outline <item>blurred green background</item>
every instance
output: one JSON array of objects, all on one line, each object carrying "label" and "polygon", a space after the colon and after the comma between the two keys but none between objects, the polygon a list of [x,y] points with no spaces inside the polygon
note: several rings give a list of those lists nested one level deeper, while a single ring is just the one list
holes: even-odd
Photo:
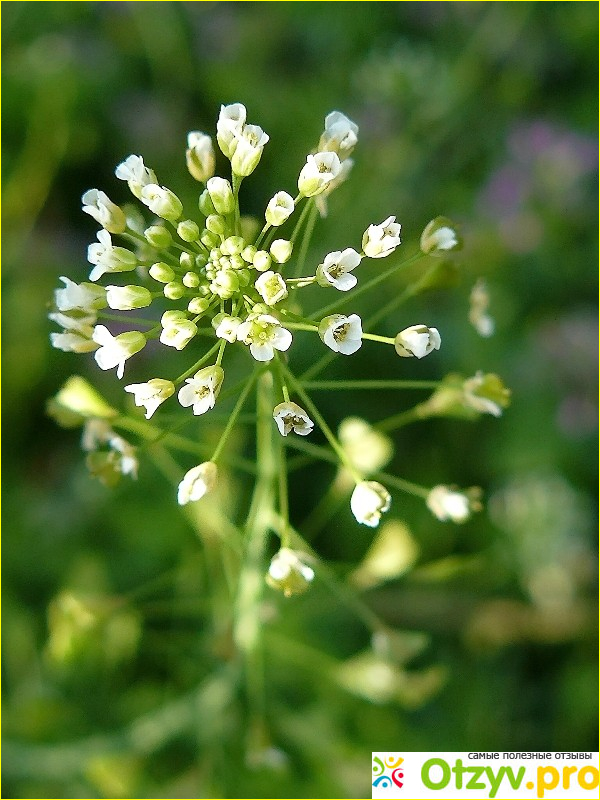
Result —
[{"label": "blurred green background", "polygon": [[[4,416],[3,657],[4,797],[369,797],[371,750],[593,750],[597,747],[596,502],[597,4],[589,2],[521,3],[10,2],[2,4],[3,89],[3,384]],[[73,372],[86,376],[112,403],[124,402],[114,375],[98,372],[91,358],[51,351],[46,310],[59,277],[87,278],[86,248],[97,228],[80,210],[80,194],[94,185],[121,202],[127,195],[112,170],[128,153],[140,153],[167,185],[191,202],[197,189],[184,168],[185,136],[190,129],[212,132],[220,104],[239,101],[271,137],[258,171],[242,187],[245,210],[259,215],[274,190],[293,190],[299,167],[320,136],[324,114],[338,108],[361,126],[352,179],[334,194],[309,257],[314,264],[329,250],[356,245],[366,225],[396,213],[407,248],[414,246],[426,221],[441,213],[461,223],[466,242],[454,287],[419,296],[380,328],[387,336],[416,321],[436,325],[442,331],[443,349],[424,363],[391,361],[387,349],[363,351],[332,370],[342,377],[440,378],[447,372],[497,371],[513,391],[513,403],[501,419],[437,420],[404,428],[394,437],[396,454],[389,471],[423,484],[482,485],[487,509],[464,526],[439,523],[416,498],[395,493],[391,519],[403,527],[414,568],[364,591],[365,602],[398,631],[394,664],[383,675],[369,648],[369,632],[348,606],[319,581],[307,595],[287,601],[270,591],[264,595],[264,716],[257,715],[251,698],[261,690],[234,676],[228,613],[211,582],[216,544],[206,503],[199,536],[176,506],[171,485],[149,464],[142,464],[140,479],[109,491],[86,475],[77,431],[64,431],[45,415],[45,402]],[[342,578],[359,564],[374,534],[354,524],[345,509],[309,534],[314,547]],[[375,422],[424,398],[413,394],[349,392],[314,396],[332,426],[351,413]],[[334,472],[322,466],[292,481],[292,516],[299,528]],[[497,330],[491,339],[481,339],[467,321],[469,291],[479,276],[487,280]],[[231,501],[242,518],[249,487],[232,473]],[[291,363],[302,370],[315,354],[295,347]]]}]

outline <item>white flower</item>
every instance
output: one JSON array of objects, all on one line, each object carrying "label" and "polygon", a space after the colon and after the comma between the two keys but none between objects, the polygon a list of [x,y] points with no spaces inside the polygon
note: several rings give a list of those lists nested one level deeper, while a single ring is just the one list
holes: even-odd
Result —
[{"label": "white flower", "polygon": [[281,264],[286,262],[290,259],[293,249],[293,244],[290,240],[282,239],[275,239],[270,246],[269,252],[273,260]]},{"label": "white flower", "polygon": [[118,286],[110,285],[106,287],[106,298],[110,308],[116,310],[129,310],[146,307],[150,305],[152,301],[152,295],[148,289],[136,285]]},{"label": "white flower", "polygon": [[201,369],[191,378],[186,379],[186,384],[178,391],[178,400],[183,407],[192,407],[193,415],[202,415],[214,407],[224,378],[224,372],[220,366],[215,365]]},{"label": "white flower", "polygon": [[479,279],[472,288],[470,295],[470,301],[469,320],[481,337],[488,337],[492,335],[495,327],[493,318],[487,313],[490,301],[485,281],[483,279]]},{"label": "white flower", "polygon": [[217,141],[220,148],[226,157],[231,158],[235,149],[235,144],[236,134],[240,133],[244,125],[247,113],[245,106],[239,103],[236,103],[225,106],[221,106],[220,114],[217,123]]},{"label": "white flower", "polygon": [[325,129],[320,139],[318,147],[319,151],[331,151],[336,152],[342,161],[350,155],[354,148],[357,142],[358,126],[341,112],[337,111],[333,111],[325,117]]},{"label": "white flower", "polygon": [[146,410],[145,415],[146,419],[150,419],[160,404],[174,394],[175,388],[174,384],[168,380],[158,378],[154,378],[145,383],[133,384],[124,387],[126,392],[132,393],[134,397],[135,406],[143,406]]},{"label": "white flower", "polygon": [[358,315],[354,314],[347,317],[341,314],[333,314],[321,320],[318,330],[319,336],[326,345],[335,352],[341,353],[345,355],[350,355],[354,353],[361,347],[362,341],[362,331],[361,320]]},{"label": "white flower", "polygon": [[108,443],[111,438],[116,436],[114,431],[107,421],[96,418],[92,418],[85,421],[82,434],[81,445],[82,449],[86,452],[90,452]]},{"label": "white flower", "polygon": [[414,356],[420,359],[432,352],[434,349],[439,351],[441,343],[441,338],[436,328],[430,328],[425,325],[414,325],[405,329],[396,335],[394,343],[397,354],[403,357],[410,357]]},{"label": "white flower", "polygon": [[268,271],[261,274],[255,282],[255,287],[257,291],[261,296],[265,303],[270,306],[274,305],[286,297],[288,294],[286,283],[281,275],[272,271]]},{"label": "white flower", "polygon": [[161,320],[163,328],[158,340],[163,344],[181,351],[197,333],[197,327],[195,323],[187,319],[184,312],[178,311],[172,311],[163,313]]},{"label": "white flower", "polygon": [[69,313],[53,312],[47,315],[49,319],[57,324],[67,331],[76,333],[86,338],[91,338],[93,330],[93,326],[96,321],[96,312],[83,316],[73,316]]},{"label": "white flower", "polygon": [[361,255],[351,248],[347,248],[343,251],[336,251],[328,254],[325,258],[323,263],[318,266],[316,274],[318,283],[322,286],[332,286],[341,291],[348,291],[356,285],[358,279],[353,275],[349,273],[361,263]]},{"label": "white flower", "polygon": [[184,505],[190,502],[194,502],[200,499],[208,492],[212,491],[216,485],[218,473],[216,463],[208,461],[201,464],[189,470],[185,475],[178,488],[178,501],[179,505]]},{"label": "white flower", "polygon": [[391,497],[388,491],[380,483],[373,481],[363,481],[357,484],[352,494],[350,503],[352,512],[359,523],[372,527],[377,527],[381,518],[381,514],[387,512],[391,504]]},{"label": "white flower", "polygon": [[[231,316],[224,313],[223,315],[219,315],[218,323],[215,328],[215,332],[217,337],[232,343],[237,340],[237,330],[242,321],[240,318]],[[213,324],[217,319],[218,318],[213,318]]]},{"label": "white flower", "polygon": [[103,371],[117,367],[117,376],[120,380],[123,376],[125,361],[144,347],[146,343],[146,338],[142,333],[135,331],[120,334],[114,337],[104,325],[97,325],[94,329],[92,339],[101,346],[95,353],[94,357],[98,365]]},{"label": "white flower", "polygon": [[126,220],[125,215],[121,208],[112,202],[105,193],[96,189],[90,189],[83,194],[82,199],[83,206],[82,210],[91,216],[106,230],[112,233],[123,233],[126,229]]},{"label": "white flower", "polygon": [[307,161],[300,173],[298,180],[298,188],[301,194],[307,197],[312,197],[324,191],[328,184],[336,178],[340,172],[341,168],[341,163],[339,158],[335,152],[325,152],[307,156]]},{"label": "white flower", "polygon": [[327,198],[332,192],[348,178],[354,163],[353,159],[349,158],[341,162],[341,168],[335,179],[331,181],[319,195],[315,199],[315,204],[322,218],[327,218],[328,206]]},{"label": "white flower", "polygon": [[120,436],[114,435],[109,440],[108,444],[111,449],[120,456],[117,462],[117,466],[120,472],[124,475],[131,475],[133,479],[137,479],[138,463],[135,448],[128,442]]},{"label": "white flower", "polygon": [[372,258],[382,258],[387,256],[393,252],[401,243],[400,235],[401,225],[395,222],[395,216],[391,216],[378,225],[374,224],[370,225],[363,235],[362,244],[363,250],[366,256]]},{"label": "white flower", "polygon": [[444,521],[451,520],[456,523],[464,523],[471,515],[471,510],[469,498],[463,493],[456,491],[445,485],[439,485],[432,488],[426,499],[426,504],[429,509],[439,520]]},{"label": "white flower", "polygon": [[444,217],[438,217],[429,222],[423,231],[420,241],[420,247],[423,253],[428,254],[445,253],[454,250],[459,250],[462,246],[462,240],[458,233],[454,224],[448,219]]},{"label": "white flower", "polygon": [[85,353],[98,349],[98,344],[90,339],[76,333],[66,332],[64,333],[50,333],[50,339],[52,347],[67,352]]},{"label": "white flower", "polygon": [[97,233],[98,243],[93,243],[88,246],[88,260],[91,264],[95,265],[90,274],[90,280],[95,281],[107,273],[130,271],[134,270],[137,266],[138,262],[136,255],[132,252],[124,248],[117,246],[113,246],[110,234],[107,230],[102,230]]},{"label": "white flower", "polygon": [[209,196],[218,215],[225,215],[233,212],[235,207],[235,202],[232,187],[229,181],[217,176],[209,179],[206,185]]},{"label": "white flower", "polygon": [[230,145],[232,171],[239,176],[247,176],[251,174],[259,163],[265,144],[269,141],[269,137],[259,126],[253,125],[244,125],[242,129],[235,134],[235,138]]},{"label": "white flower", "polygon": [[141,200],[153,213],[162,218],[170,221],[175,222],[181,217],[183,210],[183,205],[177,196],[168,188],[162,187],[155,183],[144,185],[141,192]]},{"label": "white flower", "polygon": [[205,182],[214,175],[215,167],[215,154],[212,140],[210,136],[198,131],[193,131],[188,134],[187,140],[188,148],[186,151],[186,162],[188,170],[195,179],[201,182]]},{"label": "white flower", "polygon": [[286,329],[282,327],[280,323],[275,317],[265,314],[253,314],[237,328],[237,336],[238,340],[250,346],[250,352],[257,361],[266,362],[271,360],[274,356],[274,350],[285,351],[289,348],[292,342],[292,334]]},{"label": "white flower", "polygon": [[288,219],[295,209],[294,200],[286,191],[279,191],[270,199],[265,212],[265,218],[267,223],[273,227],[277,227],[281,225]]},{"label": "white flower", "polygon": [[463,388],[463,397],[467,406],[481,413],[488,413],[500,418],[503,409],[510,404],[510,390],[505,387],[501,379],[496,374],[484,374],[479,370],[475,376],[464,381]]},{"label": "white flower", "polygon": [[363,475],[375,472],[383,468],[391,459],[393,455],[393,445],[391,441],[386,435],[374,428],[366,421],[357,417],[346,417],[340,424],[338,432],[339,438],[343,448],[355,468]]},{"label": "white flower", "polygon": [[297,594],[304,593],[314,578],[314,570],[303,562],[304,554],[296,552],[288,548],[281,548],[271,561],[266,577],[266,582],[273,588],[280,590],[287,597]]},{"label": "white flower", "polygon": [[78,284],[61,275],[60,280],[65,284],[65,288],[55,289],[55,304],[59,311],[66,311],[79,310],[83,312],[92,313],[106,306],[106,289],[87,283]]},{"label": "white flower", "polygon": [[281,435],[286,436],[292,431],[299,435],[304,436],[310,434],[314,426],[313,422],[302,407],[293,402],[285,402],[277,405],[273,411],[273,417]]},{"label": "white flower", "polygon": [[143,187],[149,184],[157,184],[157,179],[154,171],[144,165],[143,158],[137,155],[130,155],[120,164],[116,167],[115,174],[118,179],[127,181],[129,188],[136,198],[141,199]]}]

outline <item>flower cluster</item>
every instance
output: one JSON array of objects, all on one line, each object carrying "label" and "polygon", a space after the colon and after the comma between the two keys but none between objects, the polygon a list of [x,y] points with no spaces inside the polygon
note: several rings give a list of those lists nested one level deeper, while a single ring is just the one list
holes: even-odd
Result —
[{"label": "flower cluster", "polygon": [[[257,125],[248,123],[244,104],[222,105],[216,126],[216,145],[230,164],[230,177],[216,176],[218,154],[212,136],[198,130],[188,133],[185,159],[190,176],[199,183],[197,211],[189,214],[177,194],[163,184],[140,155],[129,155],[115,170],[116,179],[123,181],[146,212],[145,222],[139,210],[117,205],[101,190],[91,189],[82,194],[83,211],[102,227],[88,248],[89,280],[78,284],[63,276],[49,318],[63,330],[51,334],[52,346],[67,352],[92,353],[100,370],[113,370],[122,380],[129,360],[156,339],[159,346],[189,353],[189,365],[182,374],[168,374],[169,359],[161,359],[162,374],[124,387],[149,420],[163,404],[177,404],[198,417],[214,409],[227,376],[223,366],[227,347],[245,348],[258,369],[270,370],[282,395],[271,411],[280,436],[309,436],[317,423],[355,482],[349,506],[358,522],[374,528],[392,503],[388,490],[377,480],[364,480],[282,357],[291,347],[298,331],[314,335],[331,354],[354,355],[366,340],[391,345],[399,357],[420,359],[441,348],[438,328],[411,323],[392,338],[372,333],[357,313],[343,313],[336,308],[352,301],[353,291],[361,282],[361,264],[390,257],[401,246],[401,226],[394,215],[368,225],[358,243],[325,254],[310,270],[305,270],[307,244],[317,215],[326,216],[328,195],[348,178],[353,164],[351,155],[358,140],[358,126],[338,110],[328,114],[318,144],[299,170],[295,195],[279,189],[266,203],[263,220],[258,222],[240,214],[240,187],[257,167],[270,137]],[[196,502],[217,485],[217,459],[257,372],[245,387],[212,458],[188,470],[178,487],[178,503]],[[133,449],[102,422],[100,431],[92,434],[87,426],[84,447],[103,469],[109,464],[112,472],[135,475]],[[439,217],[428,224],[421,237],[419,257],[447,254],[461,246],[460,234],[449,220]],[[283,586],[291,593],[312,580],[312,569],[302,565],[291,549],[284,547],[269,573],[271,583]],[[445,495],[436,487],[426,500],[436,517],[462,522],[477,504],[449,489]],[[299,294],[310,285],[336,299],[319,313],[302,317]],[[497,407],[476,376],[469,390],[480,410],[495,414]],[[130,325],[120,312],[144,310]],[[387,276],[381,273],[360,285],[362,291]],[[490,387],[497,394],[503,387]],[[292,392],[303,405],[291,399]]]}]

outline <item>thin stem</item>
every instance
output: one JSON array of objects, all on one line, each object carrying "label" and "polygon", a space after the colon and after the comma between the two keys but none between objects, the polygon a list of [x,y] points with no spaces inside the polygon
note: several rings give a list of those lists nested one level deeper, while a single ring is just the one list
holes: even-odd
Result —
[{"label": "thin stem", "polygon": [[[143,318],[133,317],[122,315],[114,314],[102,311],[99,311],[97,315],[99,318],[113,321],[133,324],[138,325],[146,325],[152,327],[156,325],[156,321]],[[162,297],[162,292],[160,294]]]},{"label": "thin stem", "polygon": [[303,224],[310,209],[310,202],[307,202],[304,207],[301,213],[290,237],[290,241],[294,244],[299,234],[301,228]]},{"label": "thin stem", "polygon": [[353,302],[358,297],[380,283],[386,280],[396,272],[401,269],[409,266],[425,256],[420,251],[407,258],[406,260],[396,264],[368,281],[363,285],[351,292],[348,292],[346,296],[339,299],[337,301],[314,312],[309,316],[312,318],[318,318],[328,314],[349,302]]},{"label": "thin stem", "polygon": [[383,432],[395,430],[413,422],[423,419],[423,415],[419,414],[420,404],[411,409],[400,413],[399,413],[374,424],[374,427],[378,430]]},{"label": "thin stem", "polygon": [[221,364],[225,348],[227,344],[227,342],[225,339],[221,340],[218,352],[216,361],[216,365],[220,366]]},{"label": "thin stem", "polygon": [[247,382],[234,407],[224,430],[210,460],[216,462],[226,442],[228,437],[236,422],[238,416],[249,393],[255,382],[258,375],[258,371],[256,371]]},{"label": "thin stem", "polygon": [[239,176],[232,172],[232,186],[235,204],[234,211],[234,226],[236,235],[240,235],[240,218],[239,195],[240,186],[243,180],[243,176]]},{"label": "thin stem", "polygon": [[282,437],[280,437],[279,444],[279,467],[278,471],[279,495],[279,506],[280,514],[283,524],[280,537],[282,547],[289,547],[290,543],[289,524],[289,508],[288,489],[286,459],[286,448]]},{"label": "thin stem", "polygon": [[388,337],[383,336],[375,334],[371,334],[363,332],[361,338],[375,341],[393,345],[395,342],[394,338]]},{"label": "thin stem", "polygon": [[349,471],[358,484],[362,479],[350,460],[346,453],[337,440],[335,436],[313,402],[304,390],[302,386],[295,378],[285,365],[281,364],[281,368],[285,373],[289,382],[306,406],[308,411],[314,418],[324,434],[340,461]]},{"label": "thin stem", "polygon": [[286,322],[286,327],[293,330],[301,330],[314,332],[318,331],[318,326],[314,324],[308,324],[292,322]]},{"label": "thin stem", "polygon": [[297,274],[303,270],[311,240],[318,214],[318,210],[312,197],[307,206],[310,206],[310,211],[303,237],[297,261],[296,274]]},{"label": "thin stem", "polygon": [[205,363],[209,360],[212,356],[221,346],[221,342],[217,342],[209,351],[185,372],[174,381],[175,386],[183,382],[187,378],[194,373]]}]

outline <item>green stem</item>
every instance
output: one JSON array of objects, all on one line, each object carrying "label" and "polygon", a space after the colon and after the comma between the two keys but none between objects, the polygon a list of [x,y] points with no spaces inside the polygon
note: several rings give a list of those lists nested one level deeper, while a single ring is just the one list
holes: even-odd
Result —
[{"label": "green stem", "polygon": [[303,270],[315,225],[318,215],[318,210],[312,197],[306,207],[310,207],[310,211],[298,256],[296,271],[296,275]]},{"label": "green stem", "polygon": [[209,360],[212,356],[221,346],[222,342],[217,342],[209,351],[185,372],[177,378],[174,382],[176,386],[181,383],[187,378],[194,373]]},{"label": "green stem", "polygon": [[227,344],[227,342],[225,339],[221,340],[218,352],[216,361],[216,365],[220,366],[221,364],[225,348]]},{"label": "green stem", "polygon": [[236,422],[238,416],[249,393],[255,382],[258,375],[258,371],[256,371],[247,382],[238,399],[232,411],[228,421],[210,460],[216,462],[226,442],[228,437]]},{"label": "green stem", "polygon": [[423,419],[423,417],[419,412],[420,404],[411,409],[397,414],[376,423],[374,426],[377,430],[384,432],[392,431],[411,423]]},{"label": "green stem", "polygon": [[363,332],[362,335],[362,339],[366,339],[393,345],[396,341],[392,338],[374,334],[371,334]]},{"label": "green stem", "polygon": [[[103,311],[99,311],[97,316],[102,319],[138,325],[147,325],[151,327],[155,327],[156,321],[147,319],[109,313]],[[162,292],[160,294],[162,297]]]},{"label": "green stem", "polygon": [[240,235],[240,218],[239,195],[240,186],[243,180],[243,176],[239,176],[232,172],[232,186],[235,204],[234,211],[234,226],[236,235]]}]

